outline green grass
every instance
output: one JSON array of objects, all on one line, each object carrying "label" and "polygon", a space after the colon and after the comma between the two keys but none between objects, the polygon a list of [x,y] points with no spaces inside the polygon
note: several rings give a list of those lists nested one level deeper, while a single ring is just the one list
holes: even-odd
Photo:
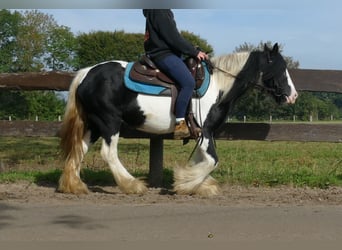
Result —
[{"label": "green grass", "polygon": [[[275,186],[279,185],[304,186],[323,188],[334,186],[342,186],[342,143],[289,142],[245,141],[231,141],[220,140],[216,142],[218,155],[220,159],[219,167],[213,172],[213,176],[221,183],[226,183],[242,185],[265,186]],[[0,182],[13,182],[24,180],[44,185],[56,185],[62,170],[62,165],[59,159],[58,138],[18,138],[0,137]],[[149,141],[144,139],[121,139],[119,146],[119,155],[122,162],[134,176],[144,178],[148,177],[149,153]],[[88,185],[113,185],[114,181],[108,167],[99,154],[101,143],[97,142],[85,157],[82,170],[82,178]],[[184,165],[193,149],[195,143],[191,142],[187,145],[183,146],[181,141],[164,140],[164,185],[169,188],[172,184],[173,167]]]},{"label": "green grass", "polygon": [[218,154],[226,160],[222,161],[219,168],[214,175],[223,182],[229,181],[233,183],[252,185],[270,185],[268,186],[281,185],[306,186],[324,188],[333,185],[342,185],[342,144],[334,143],[271,142],[236,141],[229,145],[230,142],[226,142],[220,141],[218,147]]}]

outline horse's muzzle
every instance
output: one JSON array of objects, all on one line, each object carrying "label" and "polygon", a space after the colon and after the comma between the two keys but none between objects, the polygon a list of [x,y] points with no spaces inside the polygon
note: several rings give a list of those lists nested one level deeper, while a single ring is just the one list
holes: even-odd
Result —
[{"label": "horse's muzzle", "polygon": [[294,104],[298,96],[298,95],[297,91],[293,91],[293,92],[290,96],[286,96],[286,103],[289,104]]}]

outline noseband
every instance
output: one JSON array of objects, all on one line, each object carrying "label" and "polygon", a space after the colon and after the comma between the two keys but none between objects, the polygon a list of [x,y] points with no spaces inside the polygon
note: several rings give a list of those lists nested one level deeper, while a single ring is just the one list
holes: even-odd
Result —
[{"label": "noseband", "polygon": [[[259,82],[258,80],[256,84],[254,84],[254,87],[262,91],[267,92],[277,97],[281,97],[282,95],[282,94],[278,92],[281,88],[275,87],[277,88],[272,88],[268,87],[261,83],[264,81],[261,79],[260,78],[262,78],[262,71],[260,74]],[[272,79],[271,77],[270,81]]]}]

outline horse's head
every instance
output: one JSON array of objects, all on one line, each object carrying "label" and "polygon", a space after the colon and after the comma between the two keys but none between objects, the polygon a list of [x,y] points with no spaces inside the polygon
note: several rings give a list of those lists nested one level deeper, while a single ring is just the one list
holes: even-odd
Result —
[{"label": "horse's head", "polygon": [[279,48],[277,42],[272,49],[268,48],[266,44],[262,53],[261,66],[260,66],[262,74],[261,76],[261,80],[264,88],[273,96],[277,103],[286,103],[293,104],[298,96],[297,92],[290,76],[288,72],[285,60],[279,52]]}]

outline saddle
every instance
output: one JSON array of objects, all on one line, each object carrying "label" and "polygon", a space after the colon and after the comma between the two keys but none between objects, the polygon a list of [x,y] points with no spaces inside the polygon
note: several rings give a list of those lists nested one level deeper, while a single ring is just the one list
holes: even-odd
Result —
[{"label": "saddle", "polygon": [[[160,71],[150,58],[146,55],[142,55],[139,61],[134,63],[130,72],[129,77],[134,81],[147,83],[149,84],[162,86],[167,88],[171,88],[176,84],[175,81],[168,77],[167,75]],[[195,80],[196,84],[195,86],[195,90],[198,89],[202,86],[205,76],[205,72],[202,64],[198,62],[195,58],[190,57],[184,60],[184,61]]]}]

